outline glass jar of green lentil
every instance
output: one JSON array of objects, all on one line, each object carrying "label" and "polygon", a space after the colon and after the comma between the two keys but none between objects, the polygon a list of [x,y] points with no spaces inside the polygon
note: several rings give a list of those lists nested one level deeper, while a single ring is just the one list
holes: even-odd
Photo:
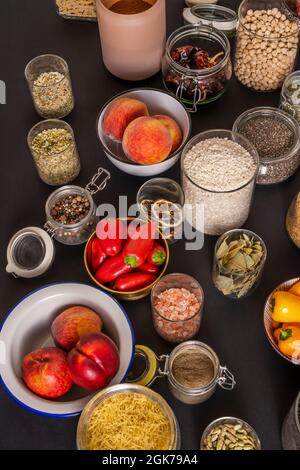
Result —
[{"label": "glass jar of green lentil", "polygon": [[300,125],[300,71],[296,71],[288,76],[285,81],[282,87],[281,93],[280,104],[280,108],[286,112],[294,117]]},{"label": "glass jar of green lentil", "polygon": [[283,182],[293,175],[299,167],[300,163],[300,130],[298,122],[291,116],[285,112],[277,108],[267,107],[258,107],[247,110],[236,119],[233,126],[233,131],[241,134],[249,140],[256,149],[259,156],[259,169],[256,181],[262,185],[268,185]]},{"label": "glass jar of green lentil", "polygon": [[77,177],[80,171],[80,162],[73,131],[70,125],[63,121],[54,119],[42,121],[35,125],[30,131],[27,138],[28,144],[40,178],[48,185],[59,186],[70,183]]}]

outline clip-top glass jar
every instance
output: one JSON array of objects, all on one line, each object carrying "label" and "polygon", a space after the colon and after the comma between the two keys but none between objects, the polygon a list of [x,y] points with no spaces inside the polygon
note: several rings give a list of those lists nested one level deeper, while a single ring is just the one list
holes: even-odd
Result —
[{"label": "clip-top glass jar", "polygon": [[[54,261],[55,255],[55,250],[53,238],[61,243],[69,245],[76,245],[85,243],[94,230],[97,221],[96,216],[96,206],[92,196],[105,188],[110,176],[109,172],[100,167],[97,172],[85,188],[77,186],[67,186],[57,189],[48,199],[46,205],[46,211],[47,221],[44,226],[45,230],[38,227],[27,227],[20,230],[12,237],[8,245],[7,252],[7,262],[6,271],[11,274],[16,278],[34,278],[42,275],[48,271]],[[55,219],[56,217],[60,220],[65,217],[68,222],[70,217],[77,217],[84,209],[86,203],[86,214],[75,224],[62,223]],[[97,183],[99,178],[102,179],[100,184]]]},{"label": "clip-top glass jar", "polygon": [[298,50],[298,43],[299,43],[297,22],[291,17],[287,18],[285,9],[282,0],[244,0],[239,7],[239,25],[237,31],[237,37],[234,68],[236,76],[241,83],[251,89],[264,92],[276,90],[281,87],[283,82],[288,74],[293,70]]},{"label": "clip-top glass jar", "polygon": [[[187,341],[174,348],[169,355],[162,355],[158,357],[151,349],[143,345],[136,346],[132,370],[127,378],[127,382],[132,383],[137,383],[144,386],[151,386],[156,379],[167,377],[168,385],[172,395],[180,401],[187,404],[193,405],[202,403],[209,399],[214,393],[218,386],[226,390],[232,390],[236,384],[233,374],[228,370],[226,366],[221,366],[219,359],[214,350],[204,343],[197,341]],[[191,355],[195,354],[194,362],[191,361]],[[194,371],[193,364],[196,366]],[[177,374],[180,370],[180,376]]]},{"label": "clip-top glass jar", "polygon": [[191,8],[184,8],[183,13],[185,24],[200,24],[211,26],[215,28],[223,33],[230,38],[234,36],[236,31],[237,23],[237,13],[234,11],[221,5],[208,4],[207,3],[203,4],[195,5]]},{"label": "clip-top glass jar", "polygon": [[300,123],[300,71],[295,71],[286,78],[281,90],[280,107],[283,110],[288,113],[295,118],[299,125]]},{"label": "clip-top glass jar", "polygon": [[184,26],[178,29],[171,34],[167,42],[165,54],[162,63],[162,70],[164,83],[167,89],[175,95],[187,108],[190,112],[196,112],[198,104],[206,104],[219,98],[225,91],[232,75],[232,68],[230,56],[230,45],[227,37],[221,32],[209,26],[199,24]]}]

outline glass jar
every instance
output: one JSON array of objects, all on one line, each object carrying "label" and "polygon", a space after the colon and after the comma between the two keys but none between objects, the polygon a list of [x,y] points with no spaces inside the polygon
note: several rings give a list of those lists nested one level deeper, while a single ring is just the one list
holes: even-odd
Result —
[{"label": "glass jar", "polygon": [[[179,273],[173,273],[162,277],[158,283],[152,288],[151,295],[151,302],[154,327],[157,333],[165,340],[172,343],[179,343],[193,338],[198,332],[201,324],[204,299],[204,294],[201,286],[194,278],[188,275]],[[182,293],[186,297],[185,301],[193,304],[190,314],[185,317],[181,316],[188,311],[187,307],[181,312],[174,312],[174,304],[184,300],[180,298]],[[161,298],[160,294],[162,294],[170,289],[169,295],[173,297],[172,302],[169,296],[169,301]],[[159,301],[162,303],[166,302],[165,306],[160,306],[160,311],[158,311],[157,302]],[[188,293],[193,295],[187,300]],[[184,289],[184,291],[179,290]]]},{"label": "glass jar", "polygon": [[96,7],[95,0],[74,1],[62,0],[54,0],[56,11],[59,16],[65,19],[70,20],[76,20],[97,22]]},{"label": "glass jar", "polygon": [[290,238],[297,247],[300,248],[300,192],[298,192],[293,199],[289,207],[286,218],[286,226],[288,234]]},{"label": "glass jar", "polygon": [[[221,417],[211,422],[205,429],[202,435],[200,445],[200,450],[213,450],[207,448],[206,442],[207,438],[213,431],[216,427],[227,425],[236,426],[245,430],[252,438],[254,442],[255,446],[255,450],[261,450],[261,445],[260,440],[255,430],[248,423],[241,419],[234,417]],[[247,450],[242,448],[238,450]],[[236,450],[238,449],[233,449]]]},{"label": "glass jar", "polygon": [[183,215],[184,199],[184,194],[180,185],[175,181],[168,178],[154,178],[149,180],[141,186],[137,194],[137,203],[140,214],[148,220],[154,220],[158,222],[160,231],[169,244],[172,244],[182,238]]},{"label": "glass jar", "polygon": [[162,412],[167,416],[170,426],[170,446],[168,450],[179,450],[181,445],[181,439],[179,426],[175,414],[162,396],[148,388],[140,385],[130,384],[119,384],[121,385],[110,386],[99,392],[89,401],[83,410],[80,417],[77,428],[77,434],[76,441],[78,450],[88,450],[86,440],[89,421],[96,408],[110,398],[123,394],[139,394],[151,400],[160,407]]},{"label": "glass jar", "polygon": [[207,26],[210,26],[222,32],[229,38],[233,37],[235,35],[237,24],[237,13],[234,11],[221,5],[207,4],[198,4],[200,5],[195,5],[191,8],[185,8],[183,11],[183,15],[185,24],[198,24],[200,23]]},{"label": "glass jar", "polygon": [[276,90],[281,87],[288,74],[293,70],[298,50],[298,44],[299,40],[297,23],[291,18],[287,19],[284,10],[282,0],[244,0],[239,7],[239,25],[237,31],[237,35],[234,68],[236,76],[241,83],[251,89],[264,92]]},{"label": "glass jar", "polygon": [[[39,175],[43,182],[49,185],[56,186],[67,184],[74,180],[78,175],[80,171],[80,162],[74,135],[73,131],[70,125],[63,121],[59,120],[47,120],[37,123],[30,131],[27,138],[28,144]],[[52,141],[49,143],[49,138]]]},{"label": "glass jar", "polygon": [[57,118],[57,119],[66,117],[73,110],[75,103],[70,76],[68,65],[64,59],[55,55],[48,54],[39,56],[31,60],[27,65],[25,69],[25,75],[32,97],[35,108],[37,112],[41,117],[46,119]]},{"label": "glass jar", "polygon": [[[135,349],[135,354],[131,371],[126,381],[129,383],[134,383],[145,386],[151,386],[157,378],[167,378],[169,389],[173,396],[183,403],[193,405],[203,403],[211,397],[219,386],[223,389],[228,390],[232,390],[236,383],[232,374],[225,366],[221,366],[217,354],[207,344],[197,341],[186,341],[173,349],[169,355],[162,355],[158,357],[151,349],[143,345],[137,345]],[[213,371],[210,381],[204,386],[188,386],[178,382],[174,368],[177,359],[191,353],[204,355],[211,363]],[[197,371],[193,373],[190,361],[186,368],[192,376],[197,375]]]},{"label": "glass jar", "polygon": [[281,91],[280,108],[295,118],[299,125],[300,123],[300,72],[296,71],[291,74],[286,78]]},{"label": "glass jar", "polygon": [[[299,126],[296,120],[283,111],[276,108],[268,107],[259,107],[248,110],[238,117],[233,126],[233,131],[243,135],[255,146],[260,158],[260,164],[258,174],[256,180],[258,184],[265,185],[273,184],[283,182],[293,175],[297,170],[300,164],[300,131]],[[263,122],[272,121],[280,127],[277,135],[281,135],[281,139],[283,139],[285,134],[286,143],[282,140],[278,142],[282,145],[282,151],[278,153],[279,146],[275,145],[276,139],[272,133],[274,132],[274,127],[268,124],[265,132],[262,131]],[[252,125],[256,126],[255,121],[259,122],[260,131],[264,138],[263,139],[258,133],[255,126],[251,132]],[[269,129],[270,135],[266,134]]]},{"label": "glass jar", "polygon": [[282,435],[282,446],[284,450],[300,450],[300,392],[299,392],[283,423],[281,437]]},{"label": "glass jar", "polygon": [[[214,252],[213,271],[212,276],[215,287],[220,292],[226,297],[238,299],[248,296],[254,292],[260,281],[267,256],[267,249],[263,240],[255,233],[245,229],[234,230],[224,233],[217,241]],[[224,267],[223,261],[227,261],[230,253],[231,270],[227,263]],[[239,251],[237,241],[241,241],[241,246]],[[235,242],[234,246],[230,247],[231,242]]]},{"label": "glass jar", "polygon": [[[197,24],[184,26],[178,29],[171,34],[167,42],[165,54],[162,63],[162,71],[164,84],[168,91],[174,94],[187,108],[190,112],[196,112],[198,104],[205,104],[217,99],[225,92],[230,79],[232,75],[232,68],[230,56],[230,45],[226,36],[221,32],[209,26]],[[199,68],[191,68],[188,64],[191,60],[191,52],[196,46],[207,53],[206,55],[199,51],[197,57],[194,53],[194,59],[199,60]],[[185,49],[190,46],[193,48]],[[175,54],[178,59],[175,60]]]},{"label": "glass jar", "polygon": [[[211,130],[199,134],[192,138],[183,149],[181,163],[182,185],[185,195],[185,217],[194,228],[203,233],[211,235],[220,235],[228,230],[242,226],[248,218],[255,186],[259,160],[256,150],[252,144],[240,134],[226,130]],[[201,155],[196,151],[197,145],[204,142],[208,139],[219,142],[223,141],[226,146],[229,141],[239,145],[236,155],[240,157],[240,166],[236,168],[236,162],[227,162],[226,150],[223,155],[218,150],[217,155],[219,168],[208,165],[205,176],[205,185],[197,181],[203,170],[203,164],[197,166],[197,160]],[[227,174],[231,175],[230,188],[234,186],[232,177],[237,178],[233,189],[227,190]],[[208,156],[212,150],[214,145],[205,149]],[[205,186],[210,178],[210,188]],[[211,187],[218,187],[212,191]]]}]

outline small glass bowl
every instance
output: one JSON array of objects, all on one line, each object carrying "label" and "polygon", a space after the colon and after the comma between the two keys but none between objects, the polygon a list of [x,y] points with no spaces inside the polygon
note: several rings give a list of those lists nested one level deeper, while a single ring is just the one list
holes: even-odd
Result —
[{"label": "small glass bowl", "polygon": [[299,167],[300,163],[300,130],[298,122],[291,116],[285,112],[277,108],[267,107],[256,107],[248,110],[241,114],[236,120],[233,125],[232,131],[242,134],[242,129],[245,124],[253,119],[262,118],[268,118],[277,119],[286,125],[294,134],[294,142],[291,148],[280,157],[276,158],[260,158],[260,164],[258,174],[256,180],[257,184],[268,185],[283,182],[293,175]]},{"label": "small glass bowl", "polygon": [[[160,280],[152,289],[151,294],[151,302],[154,327],[156,331],[162,338],[171,343],[180,343],[192,339],[198,332],[201,324],[204,299],[204,293],[202,288],[196,279],[186,274],[178,273],[173,273],[164,276]],[[171,320],[161,315],[155,308],[155,302],[160,293],[172,288],[176,288],[179,289],[184,288],[195,295],[200,304],[200,308],[194,315],[194,316],[185,320]]]},{"label": "small glass bowl", "polygon": [[78,423],[77,430],[77,436],[76,441],[78,450],[88,450],[86,440],[88,426],[90,418],[97,407],[102,404],[108,399],[114,396],[130,393],[137,394],[147,397],[160,406],[161,409],[167,417],[169,421],[171,432],[171,442],[168,450],[179,450],[181,444],[180,429],[176,418],[172,410],[165,400],[160,395],[149,388],[140,385],[128,384],[122,384],[109,387],[96,394],[88,403],[83,410]]},{"label": "small glass bowl", "polygon": [[254,429],[246,422],[241,419],[234,417],[221,417],[211,422],[205,429],[202,435],[200,445],[200,450],[207,450],[204,444],[204,442],[206,438],[213,429],[218,426],[227,424],[236,425],[241,425],[251,436],[256,444],[256,449],[254,450],[261,450],[261,444],[258,436]]}]

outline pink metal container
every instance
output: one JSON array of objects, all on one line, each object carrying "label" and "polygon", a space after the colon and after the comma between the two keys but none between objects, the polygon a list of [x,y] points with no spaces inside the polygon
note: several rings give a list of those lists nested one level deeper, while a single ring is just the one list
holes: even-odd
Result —
[{"label": "pink metal container", "polygon": [[108,9],[120,0],[96,0],[97,13],[102,50],[103,60],[106,67],[112,74],[122,79],[134,81],[146,79],[158,72],[161,68],[161,60],[165,49],[166,33],[166,23],[165,0],[143,0],[153,5],[149,9],[141,13],[133,14],[121,14],[113,12]]}]

